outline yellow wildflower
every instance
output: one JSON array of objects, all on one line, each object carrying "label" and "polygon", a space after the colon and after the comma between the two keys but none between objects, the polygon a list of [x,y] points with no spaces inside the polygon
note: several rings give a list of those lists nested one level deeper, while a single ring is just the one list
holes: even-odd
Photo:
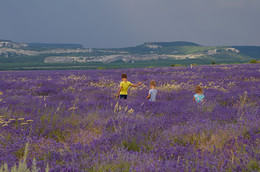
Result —
[{"label": "yellow wildflower", "polygon": [[0,95],[3,95],[3,92],[0,91]]},{"label": "yellow wildflower", "polygon": [[33,122],[33,120],[28,120],[25,122]]},{"label": "yellow wildflower", "polygon": [[24,120],[24,118],[18,118],[18,121],[20,121]]},{"label": "yellow wildflower", "polygon": [[114,108],[114,113],[116,113],[118,109],[118,102],[117,102]]},{"label": "yellow wildflower", "polygon": [[8,124],[4,124],[3,127],[6,126],[8,126]]},{"label": "yellow wildflower", "polygon": [[134,111],[132,108],[129,110],[128,109],[128,113],[132,114]]},{"label": "yellow wildflower", "polygon": [[128,110],[128,106],[125,107],[125,112]]},{"label": "yellow wildflower", "polygon": [[0,118],[3,118],[3,116],[0,116]]},{"label": "yellow wildflower", "polygon": [[21,123],[21,125],[27,125],[29,123]]},{"label": "yellow wildflower", "polygon": [[74,110],[79,108],[77,107],[72,107],[67,110]]},{"label": "yellow wildflower", "polygon": [[15,119],[9,119],[9,121],[15,121]]}]

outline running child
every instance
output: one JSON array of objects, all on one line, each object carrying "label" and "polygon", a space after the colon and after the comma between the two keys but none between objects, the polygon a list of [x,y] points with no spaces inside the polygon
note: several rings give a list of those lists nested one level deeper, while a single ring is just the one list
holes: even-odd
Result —
[{"label": "running child", "polygon": [[131,82],[127,81],[127,76],[126,74],[122,74],[121,76],[122,82],[121,81],[120,86],[117,96],[118,98],[120,95],[120,99],[127,99],[127,93],[130,86],[135,87],[137,87],[143,83],[139,82],[137,85],[133,85]]}]

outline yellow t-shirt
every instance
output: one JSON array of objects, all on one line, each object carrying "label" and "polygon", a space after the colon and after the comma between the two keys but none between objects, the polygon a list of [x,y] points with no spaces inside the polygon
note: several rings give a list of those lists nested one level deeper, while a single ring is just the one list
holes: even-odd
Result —
[{"label": "yellow t-shirt", "polygon": [[121,95],[127,95],[127,93],[129,86],[132,86],[132,83],[128,81],[126,82],[122,81],[120,84],[121,89],[120,94]]}]

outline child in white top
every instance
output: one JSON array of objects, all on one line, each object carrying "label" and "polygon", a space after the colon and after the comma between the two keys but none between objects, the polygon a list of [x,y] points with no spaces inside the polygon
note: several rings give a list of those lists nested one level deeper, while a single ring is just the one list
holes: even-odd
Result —
[{"label": "child in white top", "polygon": [[156,100],[157,90],[155,89],[156,87],[156,82],[152,80],[150,83],[150,89],[148,95],[146,99],[148,99],[150,101],[154,102]]}]

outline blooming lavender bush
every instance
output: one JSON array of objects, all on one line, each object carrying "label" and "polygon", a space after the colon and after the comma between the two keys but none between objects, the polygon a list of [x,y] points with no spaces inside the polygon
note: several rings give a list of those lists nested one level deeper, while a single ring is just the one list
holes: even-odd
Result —
[{"label": "blooming lavender bush", "polygon": [[[192,69],[183,67],[167,68],[100,70],[68,71],[46,71],[0,72],[0,101],[0,167],[6,163],[10,169],[24,158],[26,143],[29,143],[28,154],[26,160],[28,168],[35,169],[35,164],[40,171],[45,171],[47,164],[51,171],[260,171],[260,117],[259,113],[260,95],[260,64],[243,64],[241,65],[197,66]],[[115,98],[122,73],[127,73],[129,81],[134,83],[143,82],[140,87],[130,89],[128,99],[122,100]],[[150,80],[156,80],[158,93],[156,102],[145,101],[149,88]],[[192,101],[196,85],[200,85],[204,89],[205,98],[204,102],[199,104]]]}]

